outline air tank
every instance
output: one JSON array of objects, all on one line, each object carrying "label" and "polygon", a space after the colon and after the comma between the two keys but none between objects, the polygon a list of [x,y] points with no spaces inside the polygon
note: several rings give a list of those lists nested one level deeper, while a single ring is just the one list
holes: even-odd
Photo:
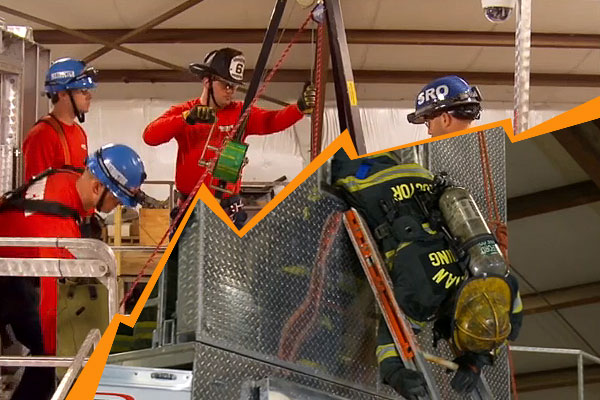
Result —
[{"label": "air tank", "polygon": [[459,187],[450,187],[445,189],[439,200],[439,206],[450,232],[458,241],[459,245],[469,257],[468,266],[473,276],[482,276],[490,274],[505,276],[508,271],[507,266],[499,247],[471,195],[466,189]]}]

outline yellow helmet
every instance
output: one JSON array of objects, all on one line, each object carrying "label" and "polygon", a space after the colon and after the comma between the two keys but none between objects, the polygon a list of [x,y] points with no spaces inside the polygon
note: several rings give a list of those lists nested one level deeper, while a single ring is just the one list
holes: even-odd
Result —
[{"label": "yellow helmet", "polygon": [[502,344],[511,332],[510,316],[511,308],[511,290],[505,279],[499,276],[483,277],[472,278],[464,282],[457,295],[456,306],[454,311],[453,338],[454,345],[461,351],[482,352],[493,350]]}]

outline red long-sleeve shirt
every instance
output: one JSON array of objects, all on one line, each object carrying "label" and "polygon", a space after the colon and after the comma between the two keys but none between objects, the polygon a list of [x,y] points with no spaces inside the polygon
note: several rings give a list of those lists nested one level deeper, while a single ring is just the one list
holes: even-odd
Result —
[{"label": "red long-sleeve shirt", "polygon": [[[56,169],[67,165],[64,154],[63,146],[56,131],[47,123],[41,122],[35,125],[28,133],[23,145],[24,173],[24,181],[27,182],[32,177],[50,168]],[[88,154],[87,141],[87,137],[82,127],[76,123],[69,125],[59,122],[63,129],[68,147],[71,161],[67,164],[78,168],[84,168],[86,158]]]},{"label": "red long-sleeve shirt", "polygon": [[[77,238],[81,236],[78,223],[73,218],[15,210],[0,212],[0,237],[46,237]],[[58,172],[36,182],[26,190],[26,199],[43,199],[60,203],[78,212],[81,217],[86,214],[79,194],[76,188],[76,182],[79,176],[75,173],[65,172]],[[55,354],[56,348],[57,287],[55,278],[45,277],[41,279],[40,313],[44,343],[44,348],[47,354]],[[0,247],[0,257],[27,258],[74,258],[66,249],[47,248]]]},{"label": "red long-sleeve shirt", "polygon": [[[175,183],[178,190],[188,196],[206,169],[198,164],[205,148],[212,125],[208,124],[202,124],[188,125],[182,117],[182,113],[202,103],[199,98],[172,107],[166,112],[147,126],[142,136],[146,144],[155,146],[168,142],[174,138],[178,141],[178,148]],[[252,107],[246,128],[245,137],[249,135],[264,135],[279,132],[291,126],[304,116],[295,104],[275,111]],[[216,112],[217,123],[209,142],[210,146],[220,147],[224,139],[228,136],[241,115],[242,102],[233,102],[226,107]],[[210,188],[211,183],[216,184],[217,180],[209,173],[206,177],[204,183]],[[216,152],[206,149],[203,159],[209,160],[215,157]],[[228,189],[238,193],[240,185],[240,181],[234,185],[228,185]]]}]

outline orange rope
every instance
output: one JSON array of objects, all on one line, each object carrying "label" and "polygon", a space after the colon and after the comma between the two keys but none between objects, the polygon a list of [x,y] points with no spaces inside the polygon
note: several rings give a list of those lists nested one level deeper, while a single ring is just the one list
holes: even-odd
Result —
[{"label": "orange rope", "polygon": [[260,96],[262,96],[266,90],[266,88],[287,57],[293,45],[300,39],[301,35],[312,18],[312,13],[309,13],[307,18],[296,32],[282,53],[279,59],[268,74],[251,102],[239,119],[231,131],[235,134],[241,125],[246,119],[252,108]]},{"label": "orange rope", "polygon": [[322,123],[321,104],[323,100],[321,96],[323,83],[321,79],[323,65],[322,56],[324,41],[324,28],[323,23],[319,23],[317,28],[316,61],[315,75],[316,99],[316,103],[313,112],[313,130],[311,140],[311,161],[317,157],[321,150],[321,131]]},{"label": "orange rope", "polygon": [[496,199],[496,193],[493,181],[493,175],[491,170],[486,138],[484,132],[478,132],[478,138],[483,179],[488,216],[488,224],[495,235],[503,255],[509,265],[508,252],[508,234],[506,224],[502,221]]},{"label": "orange rope", "polygon": [[[508,236],[507,227],[500,217],[499,209],[496,199],[495,187],[493,181],[493,177],[490,164],[486,138],[483,132],[478,132],[478,140],[479,144],[483,178],[488,215],[488,224],[494,232],[499,245],[508,266],[510,266],[508,255]],[[515,400],[518,400],[518,396],[514,371],[515,371],[510,346],[507,345],[508,358],[510,371],[512,393]]]},{"label": "orange rope", "polygon": [[[180,208],[178,214],[172,221],[169,227],[142,268],[141,268],[132,285],[119,304],[122,308],[132,295],[137,285],[138,285],[146,270],[157,255],[160,248],[166,240],[171,230],[175,229],[183,216],[194,197],[204,181],[210,169],[207,167],[188,197]],[[282,54],[280,58],[269,73],[258,91],[252,101],[243,114],[238,120],[231,131],[232,133],[236,132],[242,123],[247,117],[252,107],[260,96],[264,93],[268,84],[272,79],[276,72],[281,66],[283,62],[287,57],[292,47],[299,39],[301,34],[305,29],[312,17],[310,12],[307,18],[295,34]],[[216,162],[220,152],[219,150],[209,162],[210,163]]]}]

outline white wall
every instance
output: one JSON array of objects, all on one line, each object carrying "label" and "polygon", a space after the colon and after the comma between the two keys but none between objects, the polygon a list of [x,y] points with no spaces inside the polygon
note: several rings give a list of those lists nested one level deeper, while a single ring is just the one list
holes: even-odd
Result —
[{"label": "white wall", "polygon": [[[145,163],[149,180],[173,180],[177,146],[175,141],[156,147],[147,146],[142,139],[142,132],[147,124],[180,100],[152,99],[113,99],[101,98],[94,100],[91,111],[87,114],[84,126],[88,134],[90,151],[110,142],[127,144],[137,150]],[[247,181],[272,181],[285,174],[289,180],[296,175],[308,164],[310,143],[310,118],[306,117],[293,127],[281,133],[263,137],[249,137],[250,146],[248,154],[250,162],[245,168],[243,179]],[[360,110],[368,151],[375,151],[428,138],[425,127],[409,124],[406,119],[406,115],[413,110],[407,105],[382,105],[375,103],[367,104]],[[339,133],[339,125],[337,119],[337,109],[328,106],[325,112],[323,145],[327,146]],[[500,103],[485,111],[479,123],[483,124],[512,117],[510,105]],[[555,116],[569,108],[553,109],[532,111],[530,117],[531,124],[536,124]],[[160,198],[166,197],[167,190],[146,187],[149,193]]]}]

